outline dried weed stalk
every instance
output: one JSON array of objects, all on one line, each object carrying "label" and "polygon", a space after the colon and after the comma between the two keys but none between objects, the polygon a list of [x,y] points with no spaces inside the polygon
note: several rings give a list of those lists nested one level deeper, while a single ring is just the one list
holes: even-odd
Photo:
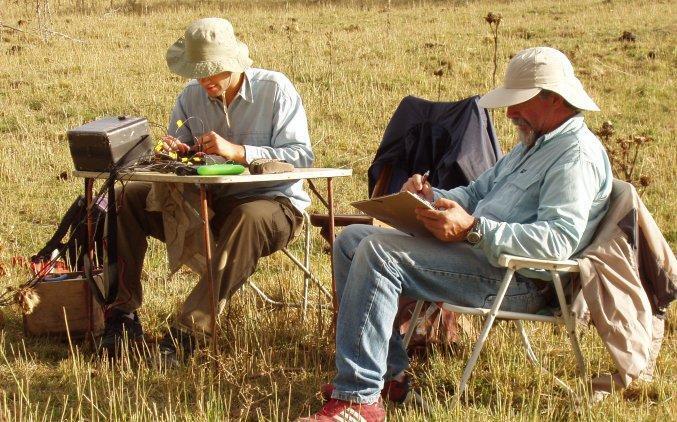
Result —
[{"label": "dried weed stalk", "polygon": [[444,74],[444,66],[441,66],[435,70],[433,74],[438,78],[437,100],[439,103],[441,96],[442,78]]},{"label": "dried weed stalk", "polygon": [[653,142],[653,138],[647,136],[635,135],[616,137],[615,129],[610,121],[605,121],[596,133],[600,138],[607,149],[613,172],[616,177],[634,185],[642,195],[645,189],[652,183],[650,176],[640,174],[637,164],[641,149],[647,144]]},{"label": "dried weed stalk", "polygon": [[636,42],[637,38],[635,34],[629,31],[623,31],[622,35],[618,38],[619,41],[628,42]]},{"label": "dried weed stalk", "polygon": [[[20,28],[26,26],[27,24],[25,20],[20,20],[17,22],[17,26],[8,25],[1,20],[0,21],[0,28],[5,28],[20,33],[25,37],[33,34],[38,33],[44,42],[48,36],[54,35],[62,37],[78,43],[84,43],[85,41],[71,37],[68,35],[54,30],[44,23],[39,23],[40,29],[36,31]],[[17,54],[21,52],[22,48],[23,47],[16,45],[10,47],[9,54]]]},{"label": "dried weed stalk", "polygon": [[295,75],[296,71],[295,66],[295,57],[296,53],[294,43],[294,34],[300,31],[298,23],[296,18],[292,17],[289,24],[283,26],[288,38],[290,47],[290,55],[291,75],[291,79],[295,81]]},{"label": "dried weed stalk", "polygon": [[44,41],[46,41],[52,33],[51,22],[51,10],[49,0],[36,0],[35,5],[35,10],[36,18],[38,23],[39,31]]},{"label": "dried weed stalk", "polygon": [[492,87],[496,86],[497,61],[498,38],[498,29],[500,24],[502,20],[502,15],[499,13],[489,12],[484,18],[489,25],[493,33],[494,48],[493,61],[493,66]]},{"label": "dried weed stalk", "polygon": [[333,32],[326,32],[327,39],[326,46],[327,44],[329,59],[328,57],[329,74],[329,78],[330,86],[333,87],[334,77],[334,59],[333,55],[335,46],[334,45],[334,37]]}]

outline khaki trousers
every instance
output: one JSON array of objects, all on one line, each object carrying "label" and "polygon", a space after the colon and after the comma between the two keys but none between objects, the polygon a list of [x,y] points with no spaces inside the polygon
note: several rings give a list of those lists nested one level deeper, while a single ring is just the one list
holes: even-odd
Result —
[{"label": "khaki trousers", "polygon": [[[268,198],[260,197],[238,198],[214,195],[210,204],[214,214],[210,222],[215,244],[212,261],[214,291],[217,297],[217,312],[221,312],[230,296],[240,287],[255,270],[259,259],[283,248],[292,240],[302,224],[302,216],[286,197]],[[141,271],[147,247],[147,235],[164,241],[162,213],[146,211],[146,199],[151,187],[151,183],[139,182],[129,182],[124,187],[116,189],[118,209],[118,256],[119,278],[118,295],[111,307],[126,312],[133,312],[142,305]],[[174,325],[195,334],[211,334],[211,306],[208,283],[205,275],[201,275],[199,280],[182,306]]]}]

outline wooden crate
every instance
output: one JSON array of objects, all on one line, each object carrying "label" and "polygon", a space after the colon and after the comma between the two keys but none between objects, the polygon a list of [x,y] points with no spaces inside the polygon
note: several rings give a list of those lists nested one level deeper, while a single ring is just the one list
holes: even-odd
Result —
[{"label": "wooden crate", "polygon": [[[42,281],[36,285],[35,289],[40,298],[40,302],[31,313],[23,316],[24,333],[28,336],[52,336],[66,338],[70,332],[70,337],[76,339],[85,337],[91,331],[95,337],[103,332],[104,325],[103,308],[93,297],[89,283],[84,277],[82,273],[69,273],[65,279],[56,281]],[[94,277],[102,277],[98,275]]]}]

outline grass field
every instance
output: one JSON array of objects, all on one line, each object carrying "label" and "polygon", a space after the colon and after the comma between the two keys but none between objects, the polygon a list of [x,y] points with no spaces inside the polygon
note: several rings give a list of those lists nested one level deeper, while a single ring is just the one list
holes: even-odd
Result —
[{"label": "grass field", "polygon": [[[65,131],[97,117],[123,114],[143,116],[164,127],[174,100],[185,81],[168,73],[163,54],[191,20],[207,16],[228,17],[249,47],[256,66],[282,71],[292,79],[305,102],[318,167],[352,167],[355,177],[336,180],[340,211],[350,211],[349,201],[366,197],[366,171],[389,118],[402,97],[411,94],[431,99],[453,100],[484,92],[492,87],[493,36],[483,17],[491,11],[503,14],[498,37],[498,82],[511,55],[529,46],[550,45],[567,53],[587,89],[603,110],[586,116],[592,130],[611,120],[618,136],[645,135],[654,139],[639,153],[637,172],[651,178],[643,198],[674,250],[677,243],[675,109],[676,29],[675,1],[566,0],[562,1],[262,1],[72,0],[53,1],[4,0],[0,6],[0,168],[0,287],[15,286],[28,279],[27,270],[12,263],[15,256],[30,256],[48,239],[73,198],[82,191],[82,181],[73,178]],[[84,346],[23,337],[19,311],[4,307],[4,325],[0,330],[0,420],[286,420],[319,408],[318,387],[333,375],[333,340],[328,333],[330,314],[314,312],[304,323],[296,309],[269,310],[248,289],[236,295],[222,323],[217,376],[212,373],[211,359],[201,352],[184,367],[160,372],[134,359],[111,366],[94,358]],[[415,382],[431,406],[430,413],[411,408],[388,407],[392,420],[674,420],[677,360],[675,306],[668,315],[665,340],[654,383],[640,383],[598,404],[574,400],[528,364],[512,326],[502,323],[492,334],[471,380],[469,403],[454,407],[450,398],[474,339],[464,338],[456,350],[436,349],[426,362],[413,361]],[[197,278],[185,271],[168,280],[163,245],[153,242],[144,274],[145,302],[140,314],[149,337],[160,336],[168,321]],[[537,353],[556,374],[576,385],[574,358],[567,353],[565,333],[529,324]],[[275,297],[297,297],[302,276],[281,253],[262,261],[254,279]],[[583,329],[583,348],[593,374],[614,368],[594,329]],[[495,113],[495,125],[504,151],[514,145],[516,134],[501,112]],[[323,282],[330,284],[329,264],[316,234],[312,262]],[[618,40],[625,30],[637,36],[634,42]],[[445,71],[441,77],[433,75],[440,66]]]}]

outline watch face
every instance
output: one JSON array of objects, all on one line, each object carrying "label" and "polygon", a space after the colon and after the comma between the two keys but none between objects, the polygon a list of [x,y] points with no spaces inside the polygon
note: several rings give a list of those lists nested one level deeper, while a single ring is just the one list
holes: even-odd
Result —
[{"label": "watch face", "polygon": [[467,234],[466,239],[466,240],[470,243],[474,245],[478,243],[481,239],[481,235],[477,232],[475,231],[471,231]]}]

